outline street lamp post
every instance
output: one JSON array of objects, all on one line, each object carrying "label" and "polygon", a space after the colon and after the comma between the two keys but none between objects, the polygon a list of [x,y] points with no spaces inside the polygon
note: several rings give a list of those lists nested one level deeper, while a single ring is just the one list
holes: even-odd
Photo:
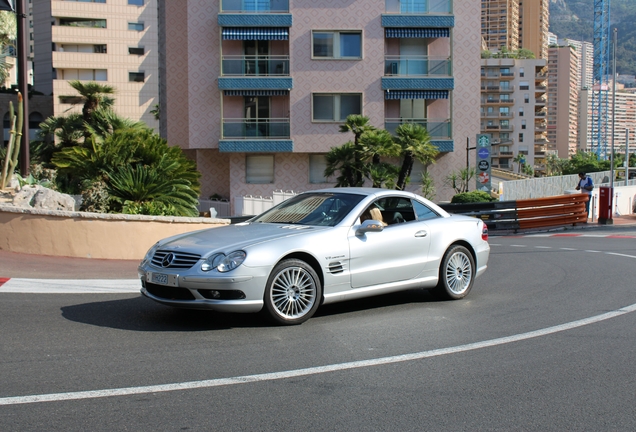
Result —
[{"label": "street lamp post", "polygon": [[23,97],[23,105],[25,120],[23,123],[20,156],[20,166],[21,176],[26,177],[29,173],[30,164],[29,135],[28,82],[27,43],[28,39],[27,34],[27,17],[26,0],[16,0],[17,37],[18,67],[18,87]]}]

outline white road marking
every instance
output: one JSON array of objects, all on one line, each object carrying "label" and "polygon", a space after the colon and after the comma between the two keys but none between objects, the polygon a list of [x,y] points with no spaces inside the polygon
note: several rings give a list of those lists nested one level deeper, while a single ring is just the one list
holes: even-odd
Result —
[{"label": "white road marking", "polygon": [[571,251],[575,251],[578,249],[572,248],[558,248],[561,250]]},{"label": "white road marking", "polygon": [[632,258],[636,259],[636,256],[624,254],[611,252],[605,252],[606,254],[611,255],[625,257]]},{"label": "white road marking", "polygon": [[50,294],[68,294],[91,293],[139,293],[141,288],[141,282],[136,279],[112,280],[101,279],[97,280],[69,280],[47,279],[11,279],[0,286],[0,293],[27,293]]},{"label": "white road marking", "polygon": [[565,331],[611,319],[636,311],[636,303],[607,313],[551,327],[510,336],[457,346],[414,353],[373,359],[286,371],[234,377],[158,385],[86,391],[7,397],[0,398],[0,405],[14,405],[32,403],[66,401],[141,394],[198,389],[277,380],[368,367],[411,361],[458,353],[512,343]]},{"label": "white road marking", "polygon": [[535,246],[535,248],[540,249],[552,249],[552,247],[544,246]]},{"label": "white road marking", "polygon": [[603,252],[595,250],[584,250],[584,252],[595,253],[603,253]]},{"label": "white road marking", "polygon": [[528,246],[526,245],[522,245],[512,244],[514,245],[510,245],[510,247],[515,247],[524,248]]}]

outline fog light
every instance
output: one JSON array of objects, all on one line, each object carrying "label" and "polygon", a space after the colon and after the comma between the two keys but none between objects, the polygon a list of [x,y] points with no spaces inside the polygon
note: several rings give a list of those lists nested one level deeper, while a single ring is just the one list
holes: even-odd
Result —
[{"label": "fog light", "polygon": [[219,299],[221,297],[221,293],[219,291],[215,290],[210,290],[210,295],[212,299]]}]

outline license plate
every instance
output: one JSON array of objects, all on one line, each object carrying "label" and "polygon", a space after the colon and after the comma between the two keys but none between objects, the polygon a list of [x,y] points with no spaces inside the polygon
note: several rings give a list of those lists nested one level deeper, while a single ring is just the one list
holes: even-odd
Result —
[{"label": "license plate", "polygon": [[146,280],[152,283],[160,285],[178,286],[178,280],[176,275],[163,274],[163,273],[148,272],[147,275]]}]

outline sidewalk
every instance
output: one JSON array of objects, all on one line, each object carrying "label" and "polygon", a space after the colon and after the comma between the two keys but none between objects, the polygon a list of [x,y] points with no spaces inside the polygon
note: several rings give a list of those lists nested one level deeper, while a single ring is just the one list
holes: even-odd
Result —
[{"label": "sidewalk", "polygon": [[[32,255],[11,252],[0,250],[0,292],[5,291],[10,287],[32,286],[36,285],[45,292],[73,292],[81,286],[84,290],[88,288],[95,292],[138,292],[141,287],[137,273],[138,260],[113,260]],[[584,234],[589,231],[613,233],[627,231],[636,236],[636,214],[614,217],[612,225],[600,225],[596,222],[563,228],[512,234],[507,235],[527,234],[541,232],[563,232]],[[500,235],[493,231],[491,236]]]}]

